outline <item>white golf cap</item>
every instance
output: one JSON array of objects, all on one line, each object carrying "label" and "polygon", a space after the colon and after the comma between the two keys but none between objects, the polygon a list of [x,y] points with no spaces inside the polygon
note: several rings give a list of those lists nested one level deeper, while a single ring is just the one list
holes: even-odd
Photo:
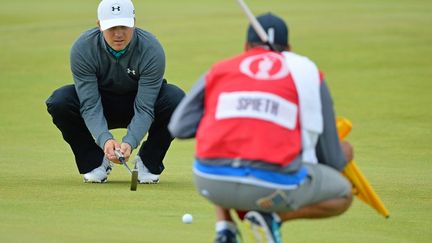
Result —
[{"label": "white golf cap", "polygon": [[128,0],[102,0],[99,5],[97,10],[98,14],[98,19],[100,23],[101,30],[103,31],[112,27],[121,26],[134,27],[134,22],[135,12],[134,7],[132,1]]}]

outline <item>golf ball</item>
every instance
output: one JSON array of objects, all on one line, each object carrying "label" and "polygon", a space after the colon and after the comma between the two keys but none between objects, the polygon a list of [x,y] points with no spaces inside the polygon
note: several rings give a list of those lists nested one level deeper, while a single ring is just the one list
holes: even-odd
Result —
[{"label": "golf ball", "polygon": [[192,223],[193,219],[193,216],[190,214],[187,213],[183,215],[182,220],[183,223],[188,224]]}]

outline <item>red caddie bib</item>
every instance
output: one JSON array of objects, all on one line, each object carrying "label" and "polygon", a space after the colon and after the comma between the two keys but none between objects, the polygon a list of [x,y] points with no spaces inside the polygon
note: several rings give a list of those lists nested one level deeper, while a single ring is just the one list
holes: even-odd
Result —
[{"label": "red caddie bib", "polygon": [[243,54],[216,64],[212,68],[205,77],[206,81],[204,97],[204,113],[196,135],[196,157],[203,159],[228,158],[237,158],[249,160],[258,160],[280,165],[287,165],[301,153],[301,136],[299,120],[299,106],[298,95],[292,78],[282,55],[274,52],[259,48],[255,48]]}]

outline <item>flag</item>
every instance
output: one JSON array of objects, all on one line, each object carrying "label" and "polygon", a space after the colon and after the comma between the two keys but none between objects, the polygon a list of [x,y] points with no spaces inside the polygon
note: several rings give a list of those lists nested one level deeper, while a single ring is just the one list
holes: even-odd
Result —
[{"label": "flag", "polygon": [[[354,160],[347,163],[347,165],[342,173],[353,185],[353,194],[362,201],[373,208],[382,215],[387,218],[389,217],[389,212],[381,200],[359,168],[356,164]],[[348,135],[352,128],[352,124],[347,118],[338,117],[336,121],[336,125],[338,132],[339,138],[342,140]]]}]

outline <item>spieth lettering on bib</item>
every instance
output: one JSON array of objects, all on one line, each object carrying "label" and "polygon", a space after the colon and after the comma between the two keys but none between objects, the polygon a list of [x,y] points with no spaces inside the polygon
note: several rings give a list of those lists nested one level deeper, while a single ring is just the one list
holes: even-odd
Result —
[{"label": "spieth lettering on bib", "polygon": [[237,118],[248,118],[259,119],[274,123],[289,129],[294,129],[296,126],[296,122],[298,109],[295,104],[274,94],[264,92],[248,91],[240,91],[238,92],[225,92],[220,94],[217,104],[216,112],[215,116],[218,120],[222,119]]}]

